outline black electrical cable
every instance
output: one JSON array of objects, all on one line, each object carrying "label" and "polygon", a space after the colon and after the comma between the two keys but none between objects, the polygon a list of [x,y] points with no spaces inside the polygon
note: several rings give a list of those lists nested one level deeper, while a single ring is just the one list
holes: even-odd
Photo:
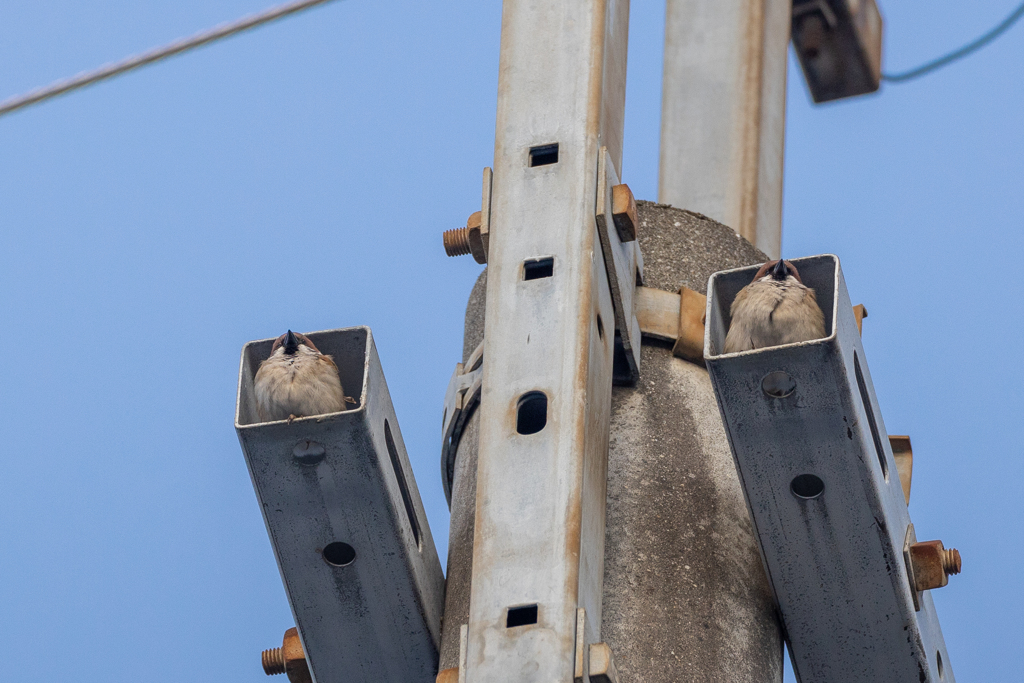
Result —
[{"label": "black electrical cable", "polygon": [[893,74],[882,73],[882,80],[890,82],[905,82],[919,77],[943,67],[972,53],[991,42],[1015,24],[1024,14],[1024,2],[1002,22],[990,31],[974,41],[950,53],[911,70]]},{"label": "black electrical cable", "polygon": [[286,3],[243,18],[234,22],[222,24],[211,29],[128,58],[119,62],[105,65],[95,70],[62,80],[24,95],[11,98],[0,102],[0,116],[71,91],[215,41],[332,0],[293,0]]}]

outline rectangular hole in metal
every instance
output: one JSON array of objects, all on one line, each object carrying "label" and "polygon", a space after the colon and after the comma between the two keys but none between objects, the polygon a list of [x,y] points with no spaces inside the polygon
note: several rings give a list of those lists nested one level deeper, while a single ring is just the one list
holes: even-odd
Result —
[{"label": "rectangular hole in metal", "polygon": [[407,517],[409,521],[417,548],[421,548],[421,534],[411,497],[410,490],[397,451],[388,420],[386,418],[384,422],[385,439],[386,445],[399,487]]},{"label": "rectangular hole in metal", "polygon": [[533,147],[529,151],[530,159],[530,167],[554,164],[558,163],[558,143],[555,143]]},{"label": "rectangular hole in metal", "polygon": [[884,478],[888,481],[888,470],[885,452],[879,433],[873,409],[859,360],[858,354],[854,351],[854,362],[856,378],[860,394],[872,436],[876,453]]},{"label": "rectangular hole in metal", "polygon": [[530,280],[552,277],[553,273],[553,258],[549,257],[548,258],[532,259],[524,262],[523,273],[523,280]]},{"label": "rectangular hole in metal", "polygon": [[506,627],[511,628],[526,625],[536,624],[538,620],[538,604],[509,608],[507,614]]}]

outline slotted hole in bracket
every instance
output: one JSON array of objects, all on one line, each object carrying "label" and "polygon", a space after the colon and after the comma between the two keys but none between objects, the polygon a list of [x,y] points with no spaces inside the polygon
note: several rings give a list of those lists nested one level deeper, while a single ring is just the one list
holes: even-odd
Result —
[{"label": "slotted hole in bracket", "polygon": [[385,419],[384,424],[385,442],[393,469],[395,473],[403,503],[417,547],[421,548],[421,533],[413,504],[409,487],[397,451],[388,420]]},{"label": "slotted hole in bracket", "polygon": [[548,399],[543,392],[529,392],[521,397],[517,406],[517,414],[516,431],[520,434],[527,435],[539,432],[546,426]]},{"label": "slotted hole in bracket", "polygon": [[860,363],[858,354],[854,351],[854,362],[856,378],[862,402],[867,418],[872,437],[875,450],[882,472],[884,478],[888,481],[888,469],[884,447],[881,440],[874,412]]},{"label": "slotted hole in bracket", "polygon": [[520,626],[536,624],[538,620],[538,604],[528,605],[510,608],[508,609],[506,623],[506,628],[512,628]]},{"label": "slotted hole in bracket", "polygon": [[558,163],[558,143],[553,143],[530,148],[530,166],[533,167]]},{"label": "slotted hole in bracket", "polygon": [[523,272],[523,279],[527,281],[537,279],[553,277],[553,263],[554,259],[551,256],[546,258],[532,259],[524,261]]}]

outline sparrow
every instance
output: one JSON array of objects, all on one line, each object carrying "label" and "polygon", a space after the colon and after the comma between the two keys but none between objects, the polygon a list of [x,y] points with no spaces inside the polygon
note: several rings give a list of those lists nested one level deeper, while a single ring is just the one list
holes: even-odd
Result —
[{"label": "sparrow", "polygon": [[257,410],[261,422],[266,422],[286,419],[290,422],[296,418],[341,411],[345,409],[346,400],[337,368],[331,356],[322,354],[306,336],[288,331],[275,340],[269,357],[261,363],[254,382]]},{"label": "sparrow", "polygon": [[824,316],[816,300],[815,291],[804,285],[796,268],[792,263],[781,259],[763,264],[751,282],[738,293],[731,306],[731,324],[725,340],[725,353],[732,353],[821,338],[825,336]]}]

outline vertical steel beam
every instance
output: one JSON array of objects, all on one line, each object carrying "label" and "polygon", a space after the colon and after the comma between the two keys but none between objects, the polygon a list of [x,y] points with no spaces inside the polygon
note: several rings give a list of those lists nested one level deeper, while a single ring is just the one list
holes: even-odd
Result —
[{"label": "vertical steel beam", "polygon": [[659,201],[704,214],[727,225],[774,259],[780,254],[787,52],[790,33],[791,0],[667,0],[659,186]]},{"label": "vertical steel beam", "polygon": [[464,675],[467,683],[588,681],[587,672],[577,670],[577,652],[600,639],[607,453],[614,347],[615,312],[595,220],[601,147],[606,147],[617,176],[621,163],[629,0],[506,0],[503,9],[497,122],[491,209],[479,454],[471,595]]}]

